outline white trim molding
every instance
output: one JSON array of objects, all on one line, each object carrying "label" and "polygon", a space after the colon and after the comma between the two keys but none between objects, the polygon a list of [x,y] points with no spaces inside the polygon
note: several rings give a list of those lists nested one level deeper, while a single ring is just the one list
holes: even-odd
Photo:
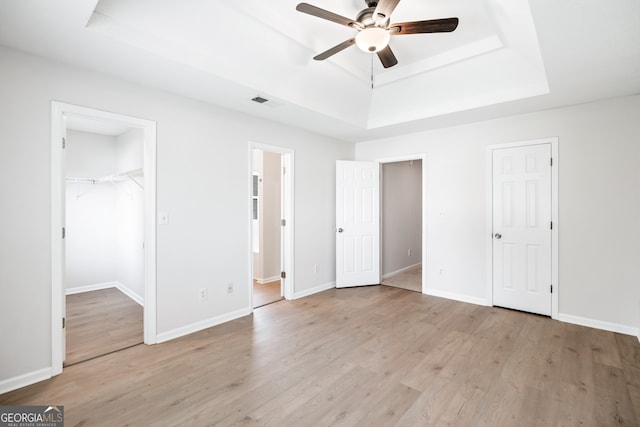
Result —
[{"label": "white trim molding", "polygon": [[275,277],[265,278],[254,278],[255,282],[259,284],[264,284],[276,281],[276,280],[280,280],[282,278],[279,276],[273,276]]},{"label": "white trim molding", "polygon": [[392,272],[386,274],[382,276],[382,280],[384,280],[390,278],[394,276],[413,269],[418,267],[422,265],[422,263],[416,263],[416,264],[408,266]]},{"label": "white trim molding", "polygon": [[194,323],[178,328],[162,333],[158,334],[157,339],[157,343],[161,343],[187,335],[240,318],[252,314],[252,308],[245,308],[233,312],[227,313],[223,315],[208,319]]},{"label": "white trim molding", "polygon": [[453,293],[439,290],[429,289],[424,293],[427,295],[458,301],[477,305],[486,306],[491,306],[488,300],[484,298],[475,297],[463,294]]},{"label": "white trim molding", "polygon": [[564,322],[593,328],[622,334],[634,336],[638,337],[640,342],[640,330],[624,325],[601,321],[593,319],[561,313],[559,316],[558,320]]},{"label": "white trim molding", "polygon": [[117,288],[119,284],[116,280],[111,282],[107,282],[87,285],[65,289],[65,295],[71,295],[88,292],[112,288]]},{"label": "white trim molding", "polygon": [[336,286],[336,282],[335,281],[316,286],[315,287],[298,292],[294,292],[293,299],[299,299],[305,297],[337,287]]},{"label": "white trim molding", "polygon": [[49,379],[53,376],[51,368],[46,368],[17,376],[0,381],[0,395],[24,387]]},{"label": "white trim molding", "polygon": [[116,288],[128,297],[141,306],[144,307],[144,298],[128,287],[121,283],[117,281],[107,282],[76,287],[66,289],[65,294],[70,295],[112,288]]}]

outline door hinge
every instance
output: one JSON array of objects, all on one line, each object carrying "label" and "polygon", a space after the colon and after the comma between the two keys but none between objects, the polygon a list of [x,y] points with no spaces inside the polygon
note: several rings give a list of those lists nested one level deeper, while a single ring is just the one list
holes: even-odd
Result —
[{"label": "door hinge", "polygon": [[553,285],[550,285],[550,293],[553,293]]},{"label": "door hinge", "polygon": [[282,219],[281,222],[281,226],[284,226],[282,227],[286,226],[286,219]]},{"label": "door hinge", "polygon": [[550,229],[553,230],[553,223],[551,220],[550,225]]},{"label": "door hinge", "polygon": [[66,147],[66,140],[63,136],[62,141],[62,149],[65,149]]},{"label": "door hinge", "polygon": [[65,239],[66,234],[66,230],[64,226],[62,229],[62,239]]},{"label": "door hinge", "polygon": [[66,326],[66,319],[64,316],[62,319],[62,328],[64,329]]},{"label": "door hinge", "polygon": [[286,278],[286,272],[282,271],[281,274],[281,278],[284,279]]},{"label": "door hinge", "polygon": [[284,167],[282,167],[282,175],[285,175],[286,173],[286,168]]},{"label": "door hinge", "polygon": [[553,158],[550,158],[550,166],[553,166]]}]

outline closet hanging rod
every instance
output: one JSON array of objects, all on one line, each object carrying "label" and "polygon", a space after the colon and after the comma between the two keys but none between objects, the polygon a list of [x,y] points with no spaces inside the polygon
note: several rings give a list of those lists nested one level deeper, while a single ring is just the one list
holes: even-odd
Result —
[{"label": "closet hanging rod", "polygon": [[70,177],[66,177],[67,182],[82,183],[95,184],[100,182],[96,179],[86,178]]},{"label": "closet hanging rod", "polygon": [[143,169],[140,168],[112,175],[109,175],[98,178],[67,177],[66,178],[67,182],[81,183],[96,184],[107,182],[113,183],[119,181],[129,179],[137,185],[142,188],[144,187],[137,180],[132,177],[137,176],[143,176]]}]

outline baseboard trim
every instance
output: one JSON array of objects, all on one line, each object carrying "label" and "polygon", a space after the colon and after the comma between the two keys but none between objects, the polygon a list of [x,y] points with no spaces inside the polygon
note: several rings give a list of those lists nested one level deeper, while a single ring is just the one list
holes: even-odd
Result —
[{"label": "baseboard trim", "polygon": [[487,300],[483,298],[472,297],[467,295],[447,292],[445,291],[431,289],[427,289],[424,293],[427,295],[444,298],[467,303],[484,306],[490,306]]},{"label": "baseboard trim", "polygon": [[282,277],[278,276],[274,276],[270,278],[254,278],[255,282],[259,284],[264,284],[272,282],[278,280]]},{"label": "baseboard trim", "polygon": [[2,394],[40,382],[52,378],[52,372],[51,367],[39,370],[0,381],[0,394]]},{"label": "baseboard trim", "polygon": [[320,292],[335,288],[337,283],[334,281],[328,283],[317,286],[312,288],[297,292],[294,292],[293,299],[297,299],[312,295]]},{"label": "baseboard trim", "polygon": [[132,290],[121,283],[116,281],[117,285],[116,286],[119,290],[141,306],[144,307],[144,298]]},{"label": "baseboard trim", "polygon": [[157,343],[161,343],[187,335],[196,332],[239,318],[246,316],[252,313],[251,308],[245,308],[219,316],[174,329],[157,335]]},{"label": "baseboard trim", "polygon": [[598,320],[560,313],[557,320],[564,322],[608,331],[627,335],[636,336],[640,340],[640,331],[636,328],[631,327],[624,325],[600,321]]},{"label": "baseboard trim", "polygon": [[117,281],[107,282],[66,289],[65,294],[70,295],[87,292],[112,288],[116,288],[130,298],[135,302],[144,307],[144,298],[132,290],[121,283]]},{"label": "baseboard trim", "polygon": [[98,290],[113,288],[118,286],[119,282],[115,281],[107,282],[88,285],[66,289],[65,294],[69,295],[87,292]]},{"label": "baseboard trim", "polygon": [[387,279],[404,272],[415,268],[422,265],[422,263],[421,262],[416,264],[408,266],[398,270],[385,274],[382,276],[382,280],[383,280]]}]

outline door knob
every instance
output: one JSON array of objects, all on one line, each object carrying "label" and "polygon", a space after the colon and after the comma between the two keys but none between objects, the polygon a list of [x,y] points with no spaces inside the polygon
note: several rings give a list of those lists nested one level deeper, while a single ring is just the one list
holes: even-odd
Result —
[{"label": "door knob", "polygon": [[501,239],[502,235],[499,233],[495,233],[495,235],[494,235],[496,239],[499,239],[497,240]]},{"label": "door knob", "polygon": [[342,233],[344,230],[342,228],[338,228],[337,232],[338,230],[338,233]]}]

